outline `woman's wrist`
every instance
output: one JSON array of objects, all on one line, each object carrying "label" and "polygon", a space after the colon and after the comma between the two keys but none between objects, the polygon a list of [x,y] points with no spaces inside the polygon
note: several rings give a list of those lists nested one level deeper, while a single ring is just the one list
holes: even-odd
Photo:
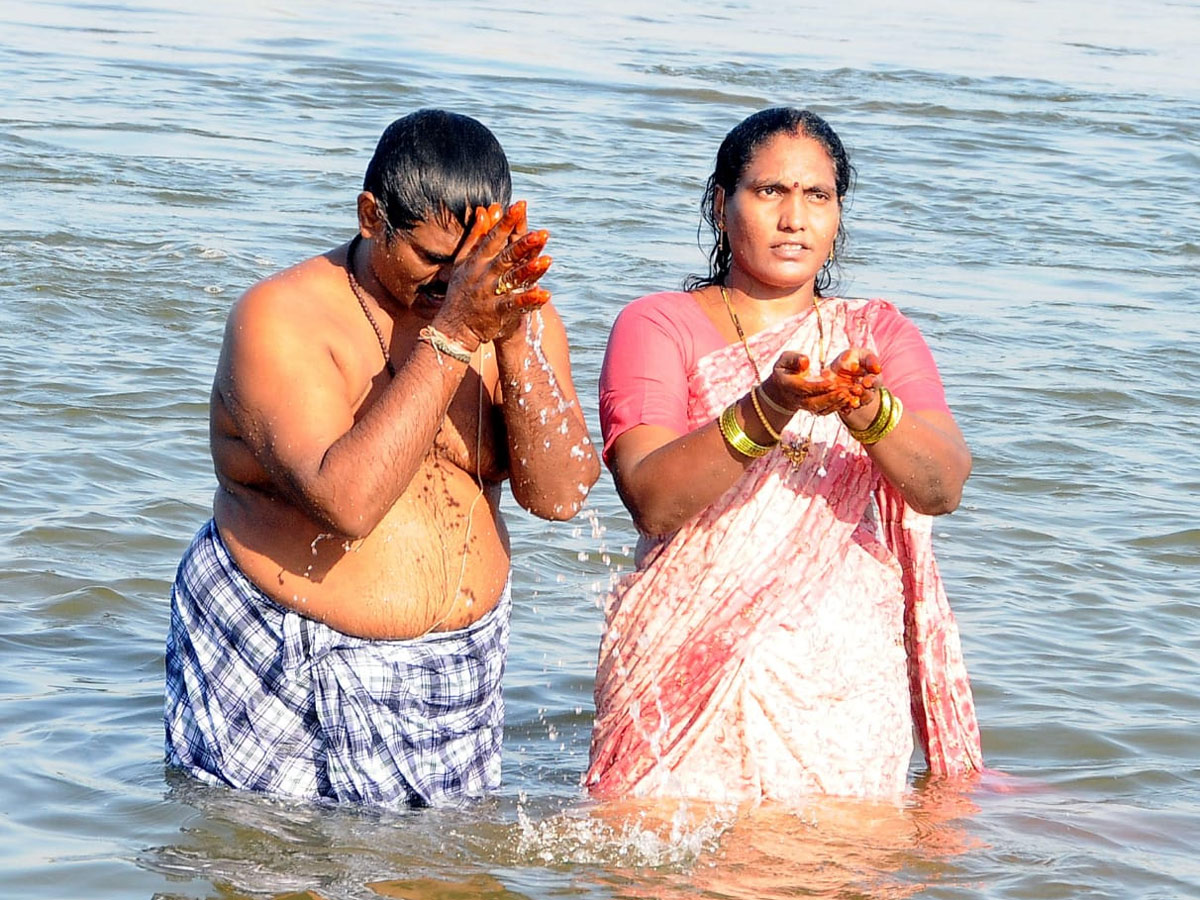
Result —
[{"label": "woman's wrist", "polygon": [[736,400],[724,409],[718,418],[718,424],[720,432],[727,445],[744,458],[756,459],[767,454],[779,441],[777,434],[773,435],[770,429],[752,406],[752,394],[748,394]]},{"label": "woman's wrist", "polygon": [[880,410],[881,398],[881,386],[876,386],[863,394],[863,401],[856,407],[847,407],[839,410],[839,415],[845,425],[852,431],[868,428],[874,420]]},{"label": "woman's wrist", "polygon": [[766,409],[778,416],[785,417],[784,425],[799,411],[799,407],[794,407],[789,404],[778,394],[778,390],[774,383],[773,376],[757,386],[758,395]]},{"label": "woman's wrist", "polygon": [[903,404],[899,397],[894,396],[886,387],[878,386],[876,390],[878,401],[876,410],[870,422],[864,426],[859,427],[846,423],[851,436],[865,446],[876,444],[890,433],[899,422],[903,414]]}]

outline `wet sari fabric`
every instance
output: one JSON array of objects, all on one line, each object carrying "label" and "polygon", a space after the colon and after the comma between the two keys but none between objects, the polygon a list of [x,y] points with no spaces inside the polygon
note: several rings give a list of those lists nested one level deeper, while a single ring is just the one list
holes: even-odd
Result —
[{"label": "wet sari fabric", "polygon": [[[618,583],[608,599],[595,689],[596,719],[586,785],[597,797],[683,795],[717,800],[782,799],[811,793],[888,797],[904,790],[915,734],[934,775],[962,775],[982,769],[978,729],[957,631],[932,552],[930,519],[910,509],[836,417],[798,414],[783,432],[785,441],[810,443],[809,453],[797,466],[778,448],[750,465],[743,477],[713,504],[661,543],[639,545],[638,570]],[[750,387],[755,377],[740,343],[705,354],[688,375],[688,428],[705,425]],[[887,305],[880,301],[831,299],[820,305],[829,360],[851,344],[875,349],[872,323]],[[784,348],[818,357],[818,320],[811,311],[751,337],[751,352],[764,373]]]}]

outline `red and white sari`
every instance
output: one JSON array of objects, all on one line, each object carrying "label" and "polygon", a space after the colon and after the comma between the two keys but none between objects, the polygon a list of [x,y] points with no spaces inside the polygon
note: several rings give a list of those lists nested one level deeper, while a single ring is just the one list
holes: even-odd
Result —
[{"label": "red and white sari", "polygon": [[[836,416],[797,415],[784,431],[785,441],[812,441],[807,457],[797,466],[778,448],[750,465],[738,483],[664,542],[639,554],[639,569],[619,583],[608,600],[595,689],[596,715],[586,787],[596,797],[684,795],[712,800],[787,799],[815,793],[879,797],[898,795],[905,788],[915,732],[934,775],[961,775],[983,770],[978,728],[956,627],[932,552],[931,519],[911,510]],[[703,356],[689,376],[689,427],[700,428],[749,388],[755,378],[741,344],[732,344]],[[872,331],[878,301],[831,299],[820,305],[830,360],[851,344],[875,349]],[[818,357],[818,318],[810,311],[750,338],[753,355],[765,373],[784,348]]]}]

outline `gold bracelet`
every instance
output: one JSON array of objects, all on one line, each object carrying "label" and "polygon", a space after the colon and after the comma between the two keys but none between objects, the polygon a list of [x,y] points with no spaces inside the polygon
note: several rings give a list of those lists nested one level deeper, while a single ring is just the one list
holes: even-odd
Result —
[{"label": "gold bracelet", "polygon": [[756,413],[761,423],[770,436],[777,442],[782,441],[782,435],[774,429],[766,417],[760,404],[758,395],[760,387],[757,385],[750,390],[750,396]]},{"label": "gold bracelet", "polygon": [[875,412],[875,418],[871,420],[871,424],[863,428],[848,428],[851,437],[860,444],[873,444],[883,436],[883,430],[888,426],[888,420],[892,414],[892,392],[885,388],[878,388],[878,395],[880,395],[880,407]]},{"label": "gold bracelet", "polygon": [[903,404],[900,398],[892,395],[892,408],[886,425],[880,434],[876,437],[874,442],[877,442],[890,433],[896,426],[899,422],[903,414]]},{"label": "gold bracelet", "polygon": [[737,421],[735,413],[736,401],[724,409],[718,421],[721,434],[730,447],[747,458],[756,459],[761,457],[768,453],[772,448],[758,444],[749,437]]},{"label": "gold bracelet", "polygon": [[424,326],[418,333],[418,339],[428,343],[434,349],[440,365],[442,352],[456,360],[469,364],[472,358],[472,352],[460,343],[450,338],[432,326]]},{"label": "gold bracelet", "polygon": [[880,409],[875,415],[875,419],[861,431],[851,431],[851,436],[861,444],[867,445],[880,443],[882,439],[887,437],[900,421],[900,416],[904,415],[904,403],[887,388],[880,388]]},{"label": "gold bracelet", "polygon": [[789,409],[774,401],[760,384],[758,387],[760,391],[760,395],[763,402],[774,411],[779,414],[788,416],[790,420],[800,410],[796,409]]}]

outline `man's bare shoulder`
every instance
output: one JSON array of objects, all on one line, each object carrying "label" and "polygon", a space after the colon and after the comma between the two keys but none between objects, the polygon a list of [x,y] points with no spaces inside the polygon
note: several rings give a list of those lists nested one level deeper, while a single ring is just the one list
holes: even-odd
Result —
[{"label": "man's bare shoulder", "polygon": [[223,382],[230,378],[271,378],[286,373],[289,377],[301,371],[314,378],[323,372],[340,379],[347,376],[334,361],[352,357],[357,307],[350,290],[340,259],[344,259],[344,247],[305,260],[266,278],[249,288],[232,306],[226,323],[219,374]]},{"label": "man's bare shoulder", "polygon": [[235,303],[230,313],[231,320],[238,320],[243,326],[252,324],[261,319],[310,331],[316,320],[345,317],[345,295],[348,285],[344,269],[339,260],[344,258],[344,248],[338,248],[328,253],[309,258],[269,276],[250,287]]}]

